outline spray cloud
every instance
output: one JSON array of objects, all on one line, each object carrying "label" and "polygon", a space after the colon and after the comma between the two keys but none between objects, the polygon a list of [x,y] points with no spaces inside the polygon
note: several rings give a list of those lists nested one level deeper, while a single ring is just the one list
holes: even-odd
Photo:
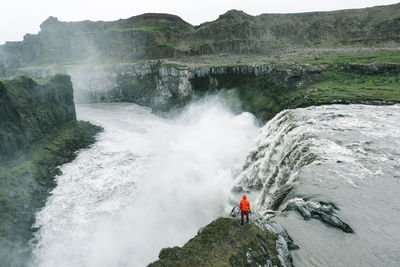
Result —
[{"label": "spray cloud", "polygon": [[132,104],[84,105],[78,107],[78,115],[102,126],[106,129],[94,147],[80,153],[76,161],[63,167],[63,175],[58,178],[58,184],[46,206],[37,216],[37,226],[42,227],[37,236],[37,244],[34,250],[35,266],[144,266],[156,259],[161,248],[170,246],[183,245],[189,238],[193,237],[198,229],[217,217],[226,214],[229,207],[228,201],[236,170],[240,169],[257,133],[254,117],[248,113],[235,115],[216,97],[212,97],[192,104],[175,119],[162,119],[151,114],[149,110]]}]

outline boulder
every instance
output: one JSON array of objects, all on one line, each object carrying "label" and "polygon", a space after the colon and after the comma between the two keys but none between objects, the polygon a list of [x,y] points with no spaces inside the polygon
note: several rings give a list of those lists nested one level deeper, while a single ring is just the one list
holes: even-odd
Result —
[{"label": "boulder", "polygon": [[302,215],[305,220],[310,220],[311,218],[319,220],[329,225],[340,229],[344,232],[349,233],[354,233],[353,229],[346,223],[344,222],[334,214],[334,210],[338,209],[334,204],[323,202],[304,201],[302,200],[296,199],[289,202],[283,211],[298,211]]}]

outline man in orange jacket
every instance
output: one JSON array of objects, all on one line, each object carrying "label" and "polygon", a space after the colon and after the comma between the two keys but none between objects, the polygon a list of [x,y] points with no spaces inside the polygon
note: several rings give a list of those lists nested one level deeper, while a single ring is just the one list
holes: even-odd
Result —
[{"label": "man in orange jacket", "polygon": [[243,226],[243,219],[244,215],[246,215],[247,223],[249,223],[249,212],[251,215],[250,203],[247,199],[247,197],[244,193],[243,198],[240,202],[239,209],[240,207],[241,213],[241,226]]}]

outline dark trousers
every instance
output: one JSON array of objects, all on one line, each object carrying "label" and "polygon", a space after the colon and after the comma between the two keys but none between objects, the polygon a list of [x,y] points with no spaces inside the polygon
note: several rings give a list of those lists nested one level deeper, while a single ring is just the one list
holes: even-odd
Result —
[{"label": "dark trousers", "polygon": [[247,222],[248,224],[249,222],[249,212],[247,211],[241,211],[241,224],[243,224],[243,220],[244,214],[246,216]]}]

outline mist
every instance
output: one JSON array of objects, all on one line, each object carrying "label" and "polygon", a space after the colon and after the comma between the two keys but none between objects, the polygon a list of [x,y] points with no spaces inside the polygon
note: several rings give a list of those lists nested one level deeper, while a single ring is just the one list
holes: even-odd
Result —
[{"label": "mist", "polygon": [[131,104],[107,104],[77,105],[79,119],[87,119],[104,127],[105,131],[91,150],[81,151],[75,161],[62,167],[63,175],[57,178],[57,185],[43,210],[37,216],[36,227],[42,227],[37,234],[33,251],[34,259],[33,266],[144,266],[157,259],[159,251],[165,247],[182,245],[197,233],[199,228],[208,224],[211,220],[228,214],[231,208],[229,200],[235,176],[239,172],[258,131],[254,117],[248,113],[235,114],[220,97],[209,97],[190,105],[176,117],[172,119],[160,118],[151,113],[150,109]]}]

